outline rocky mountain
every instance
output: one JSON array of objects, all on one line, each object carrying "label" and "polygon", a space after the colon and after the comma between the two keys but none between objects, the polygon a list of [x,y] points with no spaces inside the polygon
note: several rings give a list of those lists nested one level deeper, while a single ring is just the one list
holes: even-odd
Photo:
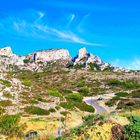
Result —
[{"label": "rocky mountain", "polygon": [[25,56],[20,56],[16,54],[13,53],[11,47],[7,46],[9,47],[7,47],[0,49],[0,71],[13,71],[18,69],[22,69],[34,71],[41,71],[47,69],[54,68],[73,68],[84,69],[99,70],[104,71],[102,70],[107,70],[115,72],[124,71],[128,71],[128,70],[116,67],[114,67],[109,64],[102,61],[99,57],[87,52],[85,48],[80,49],[78,54],[76,57],[72,58],[70,55],[68,50],[64,49],[54,49],[39,51],[31,53]]}]

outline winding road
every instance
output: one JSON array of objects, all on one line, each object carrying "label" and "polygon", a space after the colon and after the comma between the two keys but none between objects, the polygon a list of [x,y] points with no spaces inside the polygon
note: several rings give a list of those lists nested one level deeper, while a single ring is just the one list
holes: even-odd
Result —
[{"label": "winding road", "polygon": [[107,113],[107,110],[103,107],[99,105],[97,99],[89,99],[85,100],[85,103],[94,107],[95,109],[95,114],[98,114]]},{"label": "winding road", "polygon": [[[99,99],[98,101],[99,97],[99,96],[96,97],[90,97],[84,98],[83,102],[84,101],[86,104],[93,106],[95,109],[95,114],[100,114],[109,112],[105,109],[106,108],[98,104]],[[108,94],[106,95],[107,94],[103,95],[102,101],[103,100],[107,100],[111,99],[114,95],[115,94]]]}]

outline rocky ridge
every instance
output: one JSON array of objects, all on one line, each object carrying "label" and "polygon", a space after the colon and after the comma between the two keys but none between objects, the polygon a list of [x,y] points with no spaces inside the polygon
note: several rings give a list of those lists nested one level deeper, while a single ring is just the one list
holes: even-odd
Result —
[{"label": "rocky ridge", "polygon": [[25,56],[20,56],[16,54],[13,53],[11,47],[7,46],[9,47],[7,47],[0,49],[0,71],[14,71],[18,69],[22,69],[34,71],[41,71],[45,69],[47,69],[53,66],[54,68],[54,66],[58,68],[79,68],[86,69],[99,70],[104,71],[102,70],[107,70],[115,72],[122,72],[120,71],[128,72],[128,70],[122,68],[114,67],[109,64],[102,61],[99,57],[87,52],[85,48],[80,49],[78,55],[74,58],[71,57],[68,50],[64,49],[54,49],[39,51],[31,53]]}]

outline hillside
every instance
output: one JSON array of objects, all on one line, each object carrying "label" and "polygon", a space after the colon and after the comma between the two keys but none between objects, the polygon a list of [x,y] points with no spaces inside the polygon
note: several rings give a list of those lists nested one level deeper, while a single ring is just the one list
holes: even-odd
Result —
[{"label": "hillside", "polygon": [[63,49],[59,49],[40,51],[24,56],[20,56],[13,53],[10,47],[0,49],[0,118],[0,139],[6,139],[6,137],[10,140],[17,139],[21,140],[26,138],[48,140],[55,139],[60,136],[62,136],[58,139],[75,140],[82,140],[86,139],[91,140],[106,140],[129,139],[128,135],[131,135],[130,140],[133,139],[139,140],[140,133],[139,129],[140,125],[140,75],[138,72],[134,72],[119,68],[116,68],[108,64],[103,62],[100,58],[89,53],[84,49],[80,49],[78,56],[72,58],[67,50]]}]

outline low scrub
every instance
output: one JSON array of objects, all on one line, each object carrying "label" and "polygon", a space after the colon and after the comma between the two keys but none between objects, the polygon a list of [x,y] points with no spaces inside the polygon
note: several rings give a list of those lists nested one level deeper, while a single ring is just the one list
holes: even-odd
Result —
[{"label": "low scrub", "polygon": [[32,81],[30,80],[24,79],[22,82],[23,85],[31,87],[30,86],[32,85]]},{"label": "low scrub", "polygon": [[122,97],[126,97],[130,95],[126,92],[119,92],[115,94],[117,95],[115,96]]},{"label": "low scrub", "polygon": [[67,100],[76,101],[77,102],[81,102],[83,100],[83,96],[81,94],[77,93],[73,93],[71,94],[70,94],[66,96]]},{"label": "low scrub", "polygon": [[1,82],[4,86],[9,87],[11,86],[11,82],[7,80],[1,80],[0,78],[0,84]]},{"label": "low scrub", "polygon": [[91,113],[95,112],[95,110],[92,106],[85,104],[87,103],[81,103],[77,102],[73,104],[79,109],[79,110],[89,112],[93,112]]},{"label": "low scrub", "polygon": [[50,113],[50,112],[44,109],[34,106],[31,106],[27,107],[23,110],[26,110],[24,111],[30,114],[43,115],[49,115]]},{"label": "low scrub", "polygon": [[12,106],[12,104],[13,106],[12,101],[8,100],[3,100],[1,101],[0,102],[0,106],[5,107]]},{"label": "low scrub", "polygon": [[90,89],[87,87],[83,87],[78,90],[79,92],[80,93],[84,96],[88,96],[90,93]]},{"label": "low scrub", "polygon": [[49,90],[48,94],[49,94],[50,96],[59,97],[61,96],[60,92],[56,89],[51,89],[53,90]]},{"label": "low scrub", "polygon": [[126,139],[129,140],[139,140],[140,138],[140,117],[134,116],[132,116],[128,118],[131,122],[130,124],[125,126],[124,129],[124,134]]},{"label": "low scrub", "polygon": [[74,106],[73,103],[69,102],[62,102],[61,101],[60,106],[66,109],[72,110],[73,108],[74,110]]},{"label": "low scrub", "polygon": [[5,115],[1,117],[0,120],[0,133],[3,135],[5,135],[9,137],[15,137],[13,136],[19,137],[23,137],[24,135],[23,131],[24,127],[24,125],[19,125],[20,120],[20,116],[18,115]]}]

